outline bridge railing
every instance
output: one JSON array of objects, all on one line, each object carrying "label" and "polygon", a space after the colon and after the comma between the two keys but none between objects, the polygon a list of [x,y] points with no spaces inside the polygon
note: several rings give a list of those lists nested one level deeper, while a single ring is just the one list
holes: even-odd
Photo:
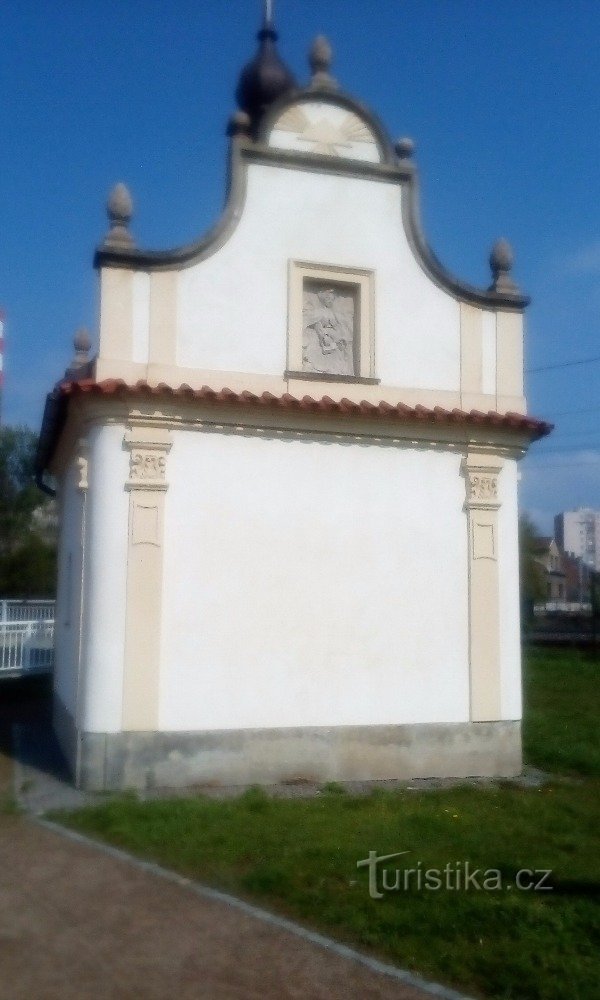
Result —
[{"label": "bridge railing", "polygon": [[36,599],[26,600],[4,599],[0,601],[0,623],[20,621],[53,620],[55,616],[55,601],[48,599]]},{"label": "bridge railing", "polygon": [[[48,601],[25,602],[9,601],[0,601],[0,678],[24,676],[30,674],[51,672],[54,664],[54,602]],[[23,615],[27,610],[27,618]]]}]

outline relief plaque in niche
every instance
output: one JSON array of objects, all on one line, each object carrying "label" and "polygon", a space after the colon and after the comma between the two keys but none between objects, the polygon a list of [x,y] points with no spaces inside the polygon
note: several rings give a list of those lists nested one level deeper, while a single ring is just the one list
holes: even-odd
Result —
[{"label": "relief plaque in niche", "polygon": [[305,279],[303,283],[302,371],[334,375],[355,375],[358,369],[358,289],[356,285],[335,283]]}]

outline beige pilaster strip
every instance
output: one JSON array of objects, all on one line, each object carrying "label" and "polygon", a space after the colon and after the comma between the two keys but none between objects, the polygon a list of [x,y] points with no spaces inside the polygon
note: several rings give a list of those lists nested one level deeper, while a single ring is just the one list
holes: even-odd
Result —
[{"label": "beige pilaster strip", "polygon": [[149,365],[176,365],[177,295],[178,271],[158,271],[152,273],[150,278]]},{"label": "beige pilaster strip", "polygon": [[498,478],[503,465],[500,459],[481,453],[469,452],[463,463],[467,492],[466,504],[469,552],[468,557],[469,579],[469,656],[470,678],[470,721],[494,721],[500,718],[501,710],[498,554]]},{"label": "beige pilaster strip", "polygon": [[482,393],[482,309],[461,301],[460,306],[460,387],[463,407],[467,408],[464,403],[465,398]]},{"label": "beige pilaster strip", "polygon": [[116,359],[130,362],[132,358],[133,298],[133,272],[122,268],[102,268],[101,273],[100,328],[99,358]]},{"label": "beige pilaster strip", "polygon": [[523,394],[523,317],[521,313],[515,312],[498,312],[497,317],[497,393],[498,397],[512,397],[521,398]]},{"label": "beige pilaster strip", "polygon": [[171,446],[169,430],[138,426],[125,433],[124,444],[130,452],[130,470],[126,488],[130,493],[129,506],[125,654],[123,686],[123,728],[126,732],[155,730],[158,725],[163,552],[164,501],[167,488],[166,473],[166,457]]}]

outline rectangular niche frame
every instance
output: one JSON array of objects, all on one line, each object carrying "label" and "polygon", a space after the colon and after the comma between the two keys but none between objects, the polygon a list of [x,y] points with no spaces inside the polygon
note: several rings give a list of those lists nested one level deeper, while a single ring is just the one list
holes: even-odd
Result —
[{"label": "rectangular niche frame", "polygon": [[[287,368],[284,377],[331,382],[352,382],[378,384],[380,379],[375,378],[374,271],[292,260],[289,262],[288,291],[288,327]],[[355,322],[353,350],[354,358],[354,374],[343,374],[314,372],[303,370],[303,294],[306,287],[321,284],[346,289],[354,296],[355,304],[354,318]]]}]

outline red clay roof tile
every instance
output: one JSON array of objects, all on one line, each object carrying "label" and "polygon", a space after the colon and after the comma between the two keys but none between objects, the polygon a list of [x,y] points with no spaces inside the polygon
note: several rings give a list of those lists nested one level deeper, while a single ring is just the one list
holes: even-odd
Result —
[{"label": "red clay roof tile", "polygon": [[385,401],[374,403],[364,400],[357,403],[346,398],[336,401],[327,396],[316,398],[306,395],[299,399],[287,392],[278,397],[267,390],[259,395],[247,390],[236,392],[225,386],[219,391],[206,386],[195,390],[185,383],[176,388],[161,383],[153,387],[143,380],[131,385],[119,379],[107,379],[100,382],[90,379],[60,382],[48,397],[38,451],[37,468],[43,471],[51,457],[64,421],[68,399],[87,396],[117,397],[122,398],[145,397],[195,401],[217,405],[232,405],[329,414],[334,413],[350,416],[363,416],[402,423],[460,424],[519,431],[536,440],[550,433],[554,425],[520,414],[511,412],[503,414],[492,411],[486,413],[476,410],[464,411],[458,408],[450,410],[437,406],[430,408],[418,404],[413,407],[403,403],[392,404]]},{"label": "red clay roof tile", "polygon": [[531,417],[511,412],[503,414],[493,411],[484,412],[476,410],[464,411],[457,408],[449,410],[439,406],[430,409],[419,403],[413,407],[403,403],[391,404],[385,401],[374,403],[365,400],[354,402],[346,398],[336,401],[326,395],[317,399],[305,394],[300,400],[287,392],[278,397],[268,391],[263,392],[260,396],[248,390],[237,392],[225,387],[218,391],[207,386],[194,390],[187,383],[175,388],[162,383],[152,386],[142,380],[132,385],[121,380],[109,379],[99,382],[88,380],[61,382],[55,391],[61,397],[73,397],[90,395],[127,397],[138,396],[162,397],[212,403],[268,407],[282,409],[388,418],[409,422],[459,423],[508,428],[528,432],[534,438],[539,438],[551,432],[553,425]]}]

